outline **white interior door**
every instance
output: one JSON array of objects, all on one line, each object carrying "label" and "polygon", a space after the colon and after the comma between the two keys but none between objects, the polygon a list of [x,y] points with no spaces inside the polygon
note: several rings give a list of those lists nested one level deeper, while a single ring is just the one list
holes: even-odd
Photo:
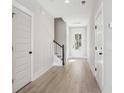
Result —
[{"label": "white interior door", "polygon": [[29,51],[31,51],[31,16],[30,16],[24,12],[14,7],[13,8],[12,13],[13,11],[12,27],[13,27],[12,30],[13,36],[12,36],[13,52],[12,51],[13,55],[13,62],[12,60],[13,64],[13,91],[15,92],[30,82],[31,80],[31,52],[29,54]]},{"label": "white interior door", "polygon": [[103,31],[104,33],[103,24],[103,14],[102,5],[98,10],[96,14],[95,21],[95,66],[97,70],[96,71],[96,78],[101,88],[102,88],[103,74],[103,51],[104,39],[103,34],[104,36]]},{"label": "white interior door", "polygon": [[[71,58],[86,58],[86,53],[87,47],[86,49],[87,45],[86,47],[87,43],[86,45],[87,41],[86,32],[85,28],[81,27],[77,27],[75,28],[71,28],[70,34],[71,32],[70,39],[70,43],[71,47],[70,50],[70,54]],[[79,41],[79,45],[78,42],[77,41]]]}]

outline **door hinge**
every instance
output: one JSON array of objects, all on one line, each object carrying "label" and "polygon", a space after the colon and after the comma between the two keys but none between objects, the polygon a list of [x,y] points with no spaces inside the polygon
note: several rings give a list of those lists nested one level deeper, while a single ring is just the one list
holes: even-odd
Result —
[{"label": "door hinge", "polygon": [[14,83],[14,79],[12,79],[12,85]]},{"label": "door hinge", "polygon": [[97,25],[95,25],[95,29],[97,29]]},{"label": "door hinge", "polygon": [[16,13],[12,13],[12,18],[13,18]]},{"label": "door hinge", "polygon": [[95,66],[95,71],[97,71],[97,68]]},{"label": "door hinge", "polygon": [[12,52],[13,50],[13,45],[12,47]]}]

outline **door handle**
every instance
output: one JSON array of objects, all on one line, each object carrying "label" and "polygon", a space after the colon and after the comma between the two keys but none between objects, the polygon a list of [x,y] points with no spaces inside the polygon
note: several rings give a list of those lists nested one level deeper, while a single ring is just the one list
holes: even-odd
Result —
[{"label": "door handle", "polygon": [[95,71],[97,71],[97,68],[95,66]]},{"label": "door handle", "polygon": [[32,54],[32,51],[29,51],[29,54]]},{"label": "door handle", "polygon": [[100,52],[99,55],[100,55],[104,54]]}]

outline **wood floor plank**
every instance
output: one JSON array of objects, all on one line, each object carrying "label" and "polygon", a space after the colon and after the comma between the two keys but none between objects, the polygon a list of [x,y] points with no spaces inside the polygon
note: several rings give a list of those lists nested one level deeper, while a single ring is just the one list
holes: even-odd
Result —
[{"label": "wood floor plank", "polygon": [[96,81],[91,72],[88,64],[87,61],[83,60],[77,60],[73,62],[69,62],[63,67],[56,67],[58,66],[53,67],[49,70],[43,75],[41,77],[34,81],[30,84],[18,92],[19,93],[101,93],[101,92]]}]

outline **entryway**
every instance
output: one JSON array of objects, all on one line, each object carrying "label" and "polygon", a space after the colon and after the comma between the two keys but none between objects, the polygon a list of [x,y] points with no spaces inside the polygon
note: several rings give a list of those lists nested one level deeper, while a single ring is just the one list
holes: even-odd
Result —
[{"label": "entryway", "polygon": [[69,51],[69,58],[87,58],[87,36],[86,27],[70,27],[69,30],[69,36],[66,38],[69,38],[69,49],[68,47]]}]

